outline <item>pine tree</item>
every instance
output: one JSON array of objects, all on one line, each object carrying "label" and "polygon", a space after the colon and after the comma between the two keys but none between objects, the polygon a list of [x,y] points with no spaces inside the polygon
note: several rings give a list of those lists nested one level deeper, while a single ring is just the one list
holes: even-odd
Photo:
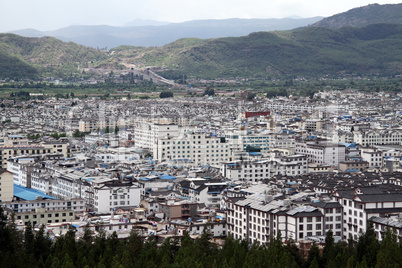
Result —
[{"label": "pine tree", "polygon": [[402,255],[401,249],[398,245],[396,233],[396,230],[390,229],[388,229],[377,255],[377,262],[375,267],[377,268],[390,267],[398,267],[402,264],[402,260],[401,253]]},{"label": "pine tree", "polygon": [[34,249],[34,238],[35,238],[33,233],[32,226],[30,221],[28,221],[25,227],[24,238],[24,243],[25,253],[28,255],[32,254]]},{"label": "pine tree", "polygon": [[378,250],[379,250],[380,246],[378,240],[376,239],[376,235],[373,227],[373,223],[369,221],[369,225],[365,233],[360,236],[358,242],[356,246],[356,256],[355,261],[360,263],[361,262],[362,262],[364,256],[366,257],[368,266],[370,267],[374,267],[377,262],[376,258]]}]

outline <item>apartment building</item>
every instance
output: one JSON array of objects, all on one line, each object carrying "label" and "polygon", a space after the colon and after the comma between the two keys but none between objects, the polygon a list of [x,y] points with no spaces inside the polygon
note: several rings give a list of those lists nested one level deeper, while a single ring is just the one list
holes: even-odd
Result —
[{"label": "apartment building", "polygon": [[84,199],[58,200],[60,199],[47,199],[37,198],[36,200],[28,201],[16,201],[4,202],[1,204],[6,210],[15,214],[15,219],[21,221],[25,224],[29,221],[35,226],[50,223],[57,223],[62,222],[71,221],[75,220],[76,213],[82,213],[86,208]]},{"label": "apartment building", "polygon": [[385,192],[376,186],[370,186],[366,187],[361,187],[352,191],[348,190],[335,190],[331,196],[343,206],[344,215],[343,238],[346,239],[351,238],[357,240],[360,234],[366,231],[368,220],[372,217],[379,217],[390,214],[401,213],[402,211],[402,194],[398,193],[391,193]]},{"label": "apartment building", "polygon": [[135,138],[135,143],[136,147],[146,148],[152,150],[157,143],[160,139],[175,138],[179,136],[181,130],[178,125],[172,124],[163,124],[143,123],[139,123],[135,128],[134,132]]},{"label": "apartment building", "polygon": [[20,156],[24,156],[28,157],[32,155],[47,154],[61,154],[65,157],[69,157],[68,142],[61,142],[56,141],[52,142],[43,142],[36,144],[24,145],[8,146],[4,146],[0,147],[0,166],[7,169],[7,161],[11,158]]},{"label": "apartment building", "polygon": [[256,182],[278,175],[296,176],[307,173],[308,166],[307,165],[307,157],[304,155],[292,155],[290,156],[278,156],[270,158],[261,159],[254,161],[239,161],[223,163],[221,166],[221,174],[228,179],[233,181]]},{"label": "apartment building", "polygon": [[398,129],[386,130],[370,129],[372,130],[367,130],[355,131],[354,134],[354,140],[356,143],[366,147],[371,147],[377,145],[400,145],[402,141],[402,130]]},{"label": "apartment building", "polygon": [[158,203],[159,207],[159,212],[163,212],[166,219],[173,219],[190,218],[194,217],[197,213],[198,205],[198,203],[187,200],[181,201],[177,201],[173,199],[171,200],[167,200],[163,202]]},{"label": "apartment building", "polygon": [[306,155],[308,162],[321,165],[329,165],[338,167],[340,162],[345,160],[345,146],[338,144],[325,141],[307,141],[303,142],[299,140],[296,143],[296,154]]},{"label": "apartment building", "polygon": [[229,198],[226,205],[227,209],[227,213],[228,233],[233,235],[237,239],[244,239],[252,243],[266,244],[272,237],[276,237],[280,230],[283,241],[290,239],[297,241],[302,240],[308,237],[316,237],[325,236],[326,231],[339,227],[337,233],[342,229],[342,218],[336,218],[342,214],[342,210],[336,210],[339,203],[333,211],[333,204],[323,204],[315,206],[309,205],[294,205],[291,200],[287,199],[283,200],[274,200],[272,196],[251,195],[245,198],[237,197]]},{"label": "apartment building", "polygon": [[144,189],[137,184],[130,182],[112,181],[108,183],[93,185],[94,204],[94,210],[100,213],[109,213],[118,209],[118,208],[131,207],[139,206],[141,197],[145,194]]},{"label": "apartment building", "polygon": [[257,131],[257,130],[252,131],[250,130],[246,130],[246,125],[241,125],[239,130],[229,131],[225,133],[225,138],[228,143],[232,144],[233,150],[238,150],[245,151],[250,148],[259,150],[264,153],[270,151],[270,140],[272,139],[272,135],[268,131],[262,130]]},{"label": "apartment building", "polygon": [[7,202],[12,200],[13,198],[13,174],[5,169],[0,168],[0,202]]},{"label": "apartment building", "polygon": [[46,212],[51,211],[71,210],[75,212],[81,212],[85,210],[85,199],[73,199],[69,200],[53,199],[44,199],[39,197],[34,200],[26,201],[27,200],[17,201],[2,202],[2,206],[10,211],[17,213],[21,213],[32,212],[40,208],[44,208]]},{"label": "apartment building", "polygon": [[193,163],[193,165],[217,165],[222,162],[230,160],[232,150],[231,144],[225,141],[225,139],[203,133],[187,132],[183,136],[174,138],[161,138],[156,141],[153,148],[153,155],[155,160],[163,161],[185,159]]},{"label": "apartment building", "polygon": [[180,182],[177,186],[177,190],[181,193],[182,196],[190,199],[191,201],[204,204],[208,207],[215,207],[219,205],[222,197],[222,193],[227,187],[227,183],[219,180],[214,180],[197,178],[191,179],[190,178]]}]

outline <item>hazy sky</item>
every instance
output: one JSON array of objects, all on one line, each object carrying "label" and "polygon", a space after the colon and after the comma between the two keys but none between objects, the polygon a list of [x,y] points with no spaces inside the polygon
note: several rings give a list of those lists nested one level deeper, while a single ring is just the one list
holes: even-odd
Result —
[{"label": "hazy sky", "polygon": [[0,32],[29,28],[40,30],[52,30],[76,24],[89,25],[107,25],[120,26],[136,19],[180,22],[197,19],[253,18],[281,18],[293,16],[307,17],[320,16],[328,16],[349,10],[349,9],[374,3],[385,4],[399,3],[401,1],[379,0],[375,2],[360,0],[229,0],[112,0],[0,0]]}]

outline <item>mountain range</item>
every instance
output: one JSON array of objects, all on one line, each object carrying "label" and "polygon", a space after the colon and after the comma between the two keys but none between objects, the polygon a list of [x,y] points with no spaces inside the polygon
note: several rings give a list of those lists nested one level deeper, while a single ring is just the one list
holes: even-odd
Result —
[{"label": "mountain range", "polygon": [[158,66],[178,72],[193,77],[212,78],[227,77],[254,77],[303,76],[312,77],[352,75],[368,75],[372,74],[389,75],[402,73],[402,24],[373,24],[362,28],[345,27],[340,29],[332,29],[317,27],[307,27],[289,31],[263,32],[253,33],[243,37],[231,37],[206,40],[182,39],[162,47],[145,50],[127,47],[117,50],[115,56],[128,62],[134,62],[141,63],[145,66]]},{"label": "mountain range", "polygon": [[[71,42],[64,42],[53,37],[28,38],[12,34],[0,34],[0,78],[22,78],[40,76],[70,77],[82,75],[83,70],[89,68],[96,70],[125,68],[129,66],[145,67],[152,66],[169,70],[172,76],[185,74],[189,77],[210,78],[239,77],[283,77],[312,76],[316,77],[346,75],[394,75],[402,73],[402,43],[401,4],[394,5],[371,5],[351,10],[322,20],[309,26],[283,31],[263,31],[255,32],[239,37],[210,38],[206,39],[194,38],[183,38],[159,47],[119,46],[107,51],[96,49]],[[75,26],[62,29],[63,34],[73,36],[77,27],[82,32],[94,33],[100,39],[104,36],[115,32],[116,28],[108,26],[92,26],[89,31],[87,26]],[[245,28],[244,20],[219,20],[220,27],[208,34],[223,32],[226,28]],[[213,27],[214,21],[184,22],[181,27],[192,29],[192,27]],[[378,24],[378,17],[373,16],[377,9],[383,19]],[[145,26],[150,28],[173,27],[169,24],[160,26]],[[258,20],[249,20],[250,24],[255,25]],[[137,30],[134,34],[141,35]],[[264,26],[265,21],[259,21]],[[133,29],[141,26],[129,27]]]},{"label": "mountain range", "polygon": [[144,46],[161,46],[169,43],[181,38],[201,38],[238,37],[246,35],[253,32],[263,31],[288,30],[309,25],[319,21],[323,17],[314,17],[312,18],[301,18],[297,19],[293,18],[275,19],[235,19],[213,20],[198,20],[179,23],[171,23],[151,21],[140,21],[136,20],[131,22],[124,27],[101,25],[90,26],[86,25],[76,25],[52,31],[40,31],[33,29],[26,29],[10,32],[25,37],[36,37],[51,36],[67,42],[71,41],[79,44],[96,48],[113,48],[121,45]]}]

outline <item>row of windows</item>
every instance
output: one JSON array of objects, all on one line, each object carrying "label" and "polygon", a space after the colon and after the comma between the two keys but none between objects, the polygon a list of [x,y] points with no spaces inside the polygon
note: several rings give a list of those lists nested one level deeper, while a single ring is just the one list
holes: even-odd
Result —
[{"label": "row of windows", "polygon": [[[61,214],[62,217],[66,217],[67,216],[67,212],[63,212],[63,213],[56,213],[55,212],[54,217],[60,217],[60,214]],[[38,215],[37,214],[33,214],[32,217],[33,219],[37,219],[38,217]],[[53,217],[53,215],[54,214],[50,213],[48,214],[47,215],[48,219],[49,218]],[[28,218],[32,215],[26,215],[25,214],[24,219],[30,219]],[[45,218],[45,214],[40,214],[39,217],[41,218]],[[73,216],[73,212],[69,212],[68,214],[69,216]],[[17,218],[18,219],[22,219],[22,215],[18,215]]]}]

